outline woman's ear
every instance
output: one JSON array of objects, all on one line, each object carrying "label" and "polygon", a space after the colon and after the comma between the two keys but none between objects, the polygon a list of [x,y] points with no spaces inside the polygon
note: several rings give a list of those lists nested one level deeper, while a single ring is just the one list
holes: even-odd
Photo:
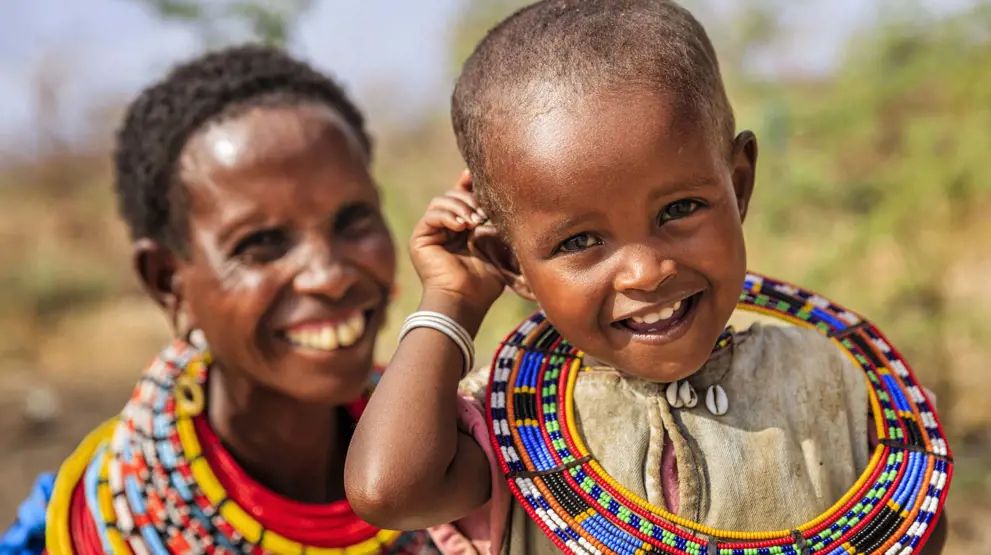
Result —
[{"label": "woman's ear", "polygon": [[517,258],[511,247],[499,233],[493,225],[487,224],[475,229],[472,238],[469,242],[469,249],[477,253],[497,270],[506,286],[510,288],[521,297],[535,303],[536,299],[522,271]]},{"label": "woman's ear", "polygon": [[133,265],[145,291],[165,312],[173,328],[173,332],[178,336],[186,334],[191,324],[186,321],[183,306],[182,284],[178,272],[178,261],[174,251],[151,239],[140,239],[134,242],[132,252]]}]

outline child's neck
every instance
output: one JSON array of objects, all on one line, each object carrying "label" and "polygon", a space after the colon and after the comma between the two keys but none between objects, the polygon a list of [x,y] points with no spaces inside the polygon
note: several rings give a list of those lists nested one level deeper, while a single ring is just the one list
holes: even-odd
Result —
[{"label": "child's neck", "polygon": [[[583,354],[583,367],[593,370],[605,370],[614,371],[626,376],[637,376],[617,367],[587,354]],[[721,347],[718,346],[703,365],[692,373],[680,379],[688,379],[699,374],[709,366],[712,361],[722,358],[727,353],[731,350],[729,342]],[[733,339],[734,344],[745,339],[749,334],[749,329],[741,334],[737,333],[731,328],[727,328],[729,332],[737,339]]]}]

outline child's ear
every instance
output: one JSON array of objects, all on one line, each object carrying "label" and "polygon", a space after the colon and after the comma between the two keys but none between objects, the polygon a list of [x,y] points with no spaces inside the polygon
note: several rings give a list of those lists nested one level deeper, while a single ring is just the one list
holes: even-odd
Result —
[{"label": "child's ear", "polygon": [[478,253],[498,271],[505,285],[523,298],[532,302],[537,301],[521,269],[517,258],[511,247],[492,225],[485,225],[475,229],[469,248]]},{"label": "child's ear", "polygon": [[179,277],[178,260],[174,251],[151,239],[139,239],[133,244],[132,255],[134,267],[147,294],[161,306],[173,327],[173,332],[178,335],[187,334],[189,325],[185,322],[186,318],[183,305],[182,283]]},{"label": "child's ear", "polygon": [[746,130],[740,133],[734,140],[731,161],[732,180],[741,220],[745,220],[754,189],[758,150],[757,139],[753,132]]}]

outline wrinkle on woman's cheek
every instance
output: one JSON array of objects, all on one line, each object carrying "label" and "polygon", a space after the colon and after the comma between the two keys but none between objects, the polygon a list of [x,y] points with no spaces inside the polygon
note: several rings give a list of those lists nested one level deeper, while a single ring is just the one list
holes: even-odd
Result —
[{"label": "wrinkle on woman's cheek", "polygon": [[261,273],[257,272],[244,272],[242,279],[238,280],[236,287],[243,290],[252,290],[260,288],[264,281]]},{"label": "wrinkle on woman's cheek", "polygon": [[216,278],[219,288],[225,292],[230,292],[257,287],[261,281],[261,277],[257,272],[253,272],[239,261],[226,257],[219,248],[212,248],[207,251],[205,258],[213,274]]}]

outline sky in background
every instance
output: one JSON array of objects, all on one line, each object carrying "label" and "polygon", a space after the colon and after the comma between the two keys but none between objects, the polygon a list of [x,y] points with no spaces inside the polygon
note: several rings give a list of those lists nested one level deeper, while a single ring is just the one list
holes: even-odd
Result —
[{"label": "sky in background", "polygon": [[[191,29],[176,23],[163,23],[135,0],[0,0],[0,150],[33,144],[37,107],[36,94],[38,74],[60,75],[59,98],[60,107],[59,126],[69,137],[85,136],[93,104],[129,96],[167,69],[170,65],[197,52],[201,45]],[[391,110],[399,113],[419,110],[426,106],[442,106],[447,102],[450,84],[449,26],[460,10],[471,0],[318,0],[302,22],[291,50],[338,77],[360,100],[363,94],[379,96],[387,90]],[[820,72],[829,69],[849,32],[872,17],[872,0],[808,0],[793,3],[784,17],[793,39],[785,60],[786,64]],[[948,7],[968,0],[929,0],[930,4]],[[727,6],[748,0],[725,0]]]}]

